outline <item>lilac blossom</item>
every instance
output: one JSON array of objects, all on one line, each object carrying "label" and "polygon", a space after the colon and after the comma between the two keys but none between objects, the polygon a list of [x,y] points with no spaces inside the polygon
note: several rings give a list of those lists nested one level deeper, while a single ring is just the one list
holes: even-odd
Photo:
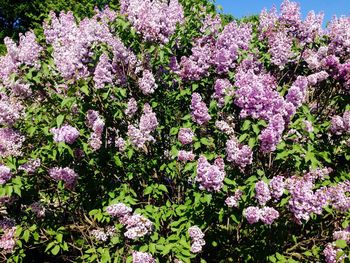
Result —
[{"label": "lilac blossom", "polygon": [[137,106],[137,102],[133,97],[129,99],[127,103],[127,107],[124,112],[129,118],[133,117],[134,115],[137,111],[138,110]]},{"label": "lilac blossom", "polygon": [[0,185],[3,185],[4,184],[11,179],[13,175],[12,176],[11,170],[10,168],[4,165],[1,165],[0,163]]},{"label": "lilac blossom", "polygon": [[222,188],[223,184],[223,181],[225,177],[224,163],[222,158],[217,158],[214,162],[214,164],[210,164],[204,156],[200,156],[198,160],[197,169],[197,175],[195,179],[200,185],[200,189],[204,189],[208,191],[218,191]]},{"label": "lilac blossom", "polygon": [[273,198],[277,200],[283,195],[285,188],[285,184],[284,177],[280,176],[275,176],[270,180],[269,185],[269,187],[270,193]]},{"label": "lilac blossom", "polygon": [[286,31],[282,30],[280,30],[269,37],[269,51],[268,51],[271,55],[271,62],[275,65],[279,67],[281,69],[285,68],[284,67],[290,60],[293,56],[294,55],[292,51],[291,52],[292,46],[292,38],[288,36]]},{"label": "lilac blossom", "polygon": [[191,144],[193,141],[194,134],[190,128],[180,128],[178,135],[178,139],[182,145],[184,145]]},{"label": "lilac blossom", "polygon": [[14,125],[17,121],[23,115],[22,113],[23,107],[19,102],[15,100],[10,98],[4,94],[0,94],[0,125],[5,125],[10,126]]},{"label": "lilac blossom", "polygon": [[50,131],[54,136],[53,138],[55,142],[64,142],[68,144],[72,144],[76,141],[80,134],[80,133],[76,128],[69,125],[63,125],[62,127],[58,128],[54,128],[50,129]]},{"label": "lilac blossom", "polygon": [[189,235],[191,239],[191,252],[196,253],[200,253],[202,250],[202,246],[204,246],[206,244],[204,238],[204,234],[198,226],[194,225],[195,226],[191,226],[188,230]]},{"label": "lilac blossom", "polygon": [[279,212],[273,208],[271,207],[263,207],[260,211],[260,220],[265,224],[271,225],[279,216]]},{"label": "lilac blossom", "polygon": [[296,80],[297,81],[294,81],[292,85],[288,91],[286,98],[287,101],[292,103],[296,108],[300,107],[305,100],[308,85],[308,81],[306,77],[302,76],[298,76]]},{"label": "lilac blossom", "polygon": [[130,216],[132,212],[132,209],[124,204],[122,203],[116,203],[118,204],[111,205],[107,207],[106,212],[109,214],[114,217],[122,218],[126,216]]},{"label": "lilac blossom", "polygon": [[269,125],[263,130],[259,136],[259,138],[261,146],[261,151],[265,153],[271,152],[275,151],[276,147],[278,144],[282,139],[282,134],[284,130],[285,122],[283,118],[280,114],[276,114],[270,121]]},{"label": "lilac blossom", "polygon": [[178,2],[177,0],[172,0],[169,2],[154,1],[146,0],[141,2],[137,0],[121,0],[121,13],[127,15],[128,20],[130,21],[138,32],[142,34],[143,38],[148,41],[159,41],[163,43],[167,43],[171,35],[175,32],[176,26],[179,23],[183,23],[184,17],[182,6]]},{"label": "lilac blossom", "polygon": [[191,113],[192,117],[192,120],[200,125],[206,124],[210,119],[211,121],[211,116],[209,115],[207,106],[206,105],[202,100],[202,97],[197,93],[193,93],[192,96],[191,105],[190,107],[192,111]]},{"label": "lilac blossom", "polygon": [[268,184],[263,181],[260,181],[255,184],[255,197],[258,201],[260,205],[265,205],[271,198],[270,190],[269,189]]},{"label": "lilac blossom", "polygon": [[133,263],[155,263],[156,261],[152,256],[151,254],[144,252],[133,251],[132,255],[133,261]]},{"label": "lilac blossom", "polygon": [[253,160],[253,154],[252,150],[249,146],[240,144],[236,138],[232,138],[226,142],[226,153],[227,159],[228,161],[233,163],[241,168],[245,168],[246,166],[251,164]]},{"label": "lilac blossom", "polygon": [[256,207],[250,206],[245,209],[243,213],[244,216],[247,220],[249,224],[253,224],[258,222],[259,221],[261,216],[261,212],[259,208],[260,207]]},{"label": "lilac blossom", "polygon": [[211,96],[217,100],[218,104],[219,107],[223,107],[225,103],[225,96],[228,95],[232,95],[229,92],[229,88],[233,86],[232,85],[227,79],[217,79],[214,86],[214,94]]},{"label": "lilac blossom", "polygon": [[18,170],[21,170],[27,172],[29,174],[33,174],[41,165],[41,160],[38,158],[34,159],[32,159],[28,160],[28,162],[20,166],[19,166]]},{"label": "lilac blossom", "polygon": [[22,136],[16,131],[10,128],[0,128],[0,157],[5,158],[9,156],[18,156],[22,155],[21,149],[23,143],[25,139],[24,136]]},{"label": "lilac blossom", "polygon": [[59,167],[54,167],[49,170],[49,173],[50,177],[57,181],[60,180],[64,181],[66,189],[73,189],[75,186],[77,182],[78,176],[79,178],[78,174],[75,173],[75,171],[67,167],[63,168]]},{"label": "lilac blossom", "polygon": [[143,216],[138,214],[133,214],[133,215],[127,218],[125,222],[126,227],[127,231],[124,234],[124,236],[130,239],[136,239],[143,236],[148,234],[152,231],[153,225],[153,223],[149,220]]},{"label": "lilac blossom", "polygon": [[237,189],[234,194],[235,195],[229,196],[231,197],[226,198],[225,203],[227,206],[231,208],[232,207],[238,208],[238,202],[241,198],[243,194],[243,192],[241,190]]},{"label": "lilac blossom", "polygon": [[10,253],[14,250],[16,243],[15,239],[16,239],[15,235],[16,231],[16,227],[14,226],[15,227],[6,228],[5,227],[4,232],[0,239],[0,248],[6,253]]},{"label": "lilac blossom", "polygon": [[155,89],[157,89],[158,86],[157,85],[155,82],[154,76],[153,76],[152,72],[148,70],[145,70],[144,69],[142,78],[140,79],[139,80],[138,84],[141,90],[144,95],[148,95],[154,93]]},{"label": "lilac blossom", "polygon": [[180,150],[178,153],[178,160],[182,162],[194,161],[195,157],[195,156],[192,151],[188,151]]},{"label": "lilac blossom", "polygon": [[113,81],[113,71],[112,66],[109,60],[108,55],[104,54],[102,54],[96,67],[94,73],[94,75],[93,79],[95,83],[95,87],[98,89],[102,88],[107,84],[111,84]]}]

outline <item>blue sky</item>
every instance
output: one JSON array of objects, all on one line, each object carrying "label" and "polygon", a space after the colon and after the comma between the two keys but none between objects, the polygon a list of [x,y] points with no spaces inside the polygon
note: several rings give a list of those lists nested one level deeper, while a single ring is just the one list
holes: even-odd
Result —
[{"label": "blue sky", "polygon": [[[265,7],[268,9],[270,9],[274,3],[278,9],[282,1],[278,0],[216,0],[216,5],[222,5],[224,13],[228,13],[238,18],[249,15],[255,14],[259,14],[261,10]],[[325,14],[325,22],[330,21],[334,14],[338,16],[343,15],[350,16],[350,0],[295,0],[300,4],[303,17],[311,10],[315,10],[315,12],[323,11]]]}]

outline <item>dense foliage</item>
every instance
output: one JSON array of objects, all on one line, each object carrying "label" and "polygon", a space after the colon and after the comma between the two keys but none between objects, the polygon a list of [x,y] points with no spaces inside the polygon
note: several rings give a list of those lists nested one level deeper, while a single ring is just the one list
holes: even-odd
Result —
[{"label": "dense foliage", "polygon": [[1,231],[0,244],[2,260],[10,262],[32,261],[67,262],[335,262],[348,260],[350,236],[350,169],[350,107],[349,103],[350,77],[350,17],[333,18],[326,29],[322,28],[322,14],[309,13],[305,20],[301,19],[298,4],[285,0],[279,9],[263,10],[259,17],[240,21],[223,21],[215,11],[214,6],[204,1],[154,1],[122,0],[117,8],[96,9],[94,16],[82,19],[74,17],[72,12],[52,13],[43,25],[43,34],[36,35],[31,31],[21,36],[18,42],[5,38],[7,53],[0,58],[0,223]]}]

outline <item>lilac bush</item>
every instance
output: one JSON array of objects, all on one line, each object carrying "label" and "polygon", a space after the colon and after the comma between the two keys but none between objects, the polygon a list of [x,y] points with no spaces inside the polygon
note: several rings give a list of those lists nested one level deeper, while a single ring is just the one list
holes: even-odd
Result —
[{"label": "lilac bush", "polygon": [[7,51],[0,59],[0,257],[3,262],[22,262],[40,259],[49,262],[322,262],[341,262],[349,259],[350,226],[350,93],[350,17],[335,17],[323,28],[323,15],[310,12],[303,20],[298,3],[286,0],[277,8],[265,9],[257,16],[237,20],[217,13],[214,5],[204,0],[177,1],[123,0],[102,10],[96,9],[93,17],[77,18],[72,12],[50,13],[41,30],[30,31],[20,36],[18,43],[8,38],[4,39]]}]

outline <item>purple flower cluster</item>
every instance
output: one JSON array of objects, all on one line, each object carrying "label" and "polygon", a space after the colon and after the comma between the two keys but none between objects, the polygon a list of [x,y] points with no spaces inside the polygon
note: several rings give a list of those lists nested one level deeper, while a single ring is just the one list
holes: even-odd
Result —
[{"label": "purple flower cluster", "polygon": [[[44,23],[44,32],[47,43],[53,45],[53,58],[57,69],[64,79],[77,79],[84,78],[90,75],[87,64],[91,60],[90,55],[90,48],[93,43],[106,43],[111,49],[113,54],[112,69],[108,64],[107,57],[102,57],[101,65],[95,74],[97,82],[102,85],[106,81],[111,81],[111,69],[117,78],[117,84],[126,79],[122,69],[124,67],[133,66],[137,60],[134,54],[129,51],[123,44],[120,39],[113,35],[109,27],[108,23],[114,20],[116,16],[111,15],[111,12],[106,11],[100,11],[93,17],[89,19],[85,18],[77,25],[72,12],[61,12],[58,18],[53,11],[50,14],[50,23]],[[103,72],[107,73],[107,77],[102,75]]]},{"label": "purple flower cluster", "polygon": [[79,136],[80,134],[78,130],[76,128],[69,125],[63,125],[62,127],[58,128],[54,128],[50,129],[50,131],[54,136],[53,138],[55,142],[64,142],[68,144],[73,144]]},{"label": "purple flower cluster", "polygon": [[223,120],[219,121],[218,119],[215,123],[216,128],[218,129],[225,134],[229,136],[234,136],[235,131],[234,130],[235,124],[232,122],[229,123]]},{"label": "purple flower cluster", "polygon": [[155,83],[155,79],[152,72],[148,70],[144,70],[143,73],[142,78],[140,78],[138,83],[139,87],[144,95],[148,95],[154,93],[155,89],[157,89],[157,84]]},{"label": "purple flower cluster", "polygon": [[276,200],[277,200],[283,195],[285,188],[285,180],[283,176],[276,176],[272,178],[269,183],[269,187],[271,196],[272,197]]},{"label": "purple flower cluster", "polygon": [[121,202],[117,204],[108,206],[106,210],[108,214],[114,217],[117,216],[121,224],[125,225],[127,230],[124,234],[124,236],[130,239],[135,239],[143,236],[148,234],[152,231],[153,227],[153,223],[149,220],[143,216],[138,214],[132,214],[132,209]]},{"label": "purple flower cluster", "polygon": [[118,150],[120,152],[124,152],[126,148],[126,142],[123,138],[119,137],[118,136],[115,140],[115,146]]},{"label": "purple flower cluster", "polygon": [[238,88],[235,93],[235,104],[242,109],[240,115],[243,118],[250,116],[257,119],[262,119],[269,120],[273,116],[280,113],[284,114],[285,102],[283,98],[276,90],[276,84],[274,79],[269,73],[260,73],[256,74],[253,69],[246,69],[241,67],[237,69],[235,84]]},{"label": "purple flower cluster", "polygon": [[9,167],[2,165],[0,165],[0,185],[5,184],[6,182],[12,178],[12,176],[11,169]]},{"label": "purple flower cluster", "polygon": [[23,153],[21,151],[22,145],[25,139],[24,137],[14,130],[10,128],[0,128],[0,157],[5,158],[9,156],[19,156]]},{"label": "purple flower cluster", "polygon": [[217,158],[214,162],[214,164],[210,164],[204,156],[200,156],[198,160],[197,167],[197,174],[195,179],[200,185],[200,189],[204,189],[208,191],[218,191],[222,188],[223,184],[223,181],[225,177],[224,162],[222,158]]},{"label": "purple flower cluster", "polygon": [[202,251],[202,247],[206,244],[204,238],[204,234],[199,227],[195,225],[196,226],[191,226],[188,230],[189,235],[191,239],[192,244],[191,247],[191,252],[195,253],[199,253]]},{"label": "purple flower cluster", "polygon": [[323,207],[330,205],[335,209],[341,211],[348,211],[350,208],[350,197],[347,195],[350,191],[350,182],[346,181],[333,186],[322,187],[314,191],[315,184],[313,183],[318,179],[323,179],[325,175],[329,174],[330,170],[325,168],[310,172],[302,177],[298,177],[294,176],[286,180],[286,186],[291,195],[289,202],[289,209],[293,214],[297,222],[299,223],[303,220],[308,220],[311,213],[320,214],[322,213]]},{"label": "purple flower cluster", "polygon": [[79,176],[75,172],[75,171],[67,167],[63,168],[59,167],[54,167],[49,170],[49,173],[50,177],[57,181],[60,180],[64,181],[66,189],[73,189],[75,186],[77,182]]},{"label": "purple flower cluster", "polygon": [[240,144],[236,138],[232,138],[226,142],[226,153],[227,159],[229,162],[233,162],[233,163],[241,168],[245,168],[246,166],[251,164],[253,160],[253,154],[252,150],[249,146]]},{"label": "purple flower cluster", "polygon": [[302,76],[298,76],[296,80],[297,81],[294,81],[291,87],[290,87],[286,96],[286,100],[291,103],[297,108],[299,108],[305,100],[305,98],[307,90],[308,85],[308,81],[307,77]]},{"label": "purple flower cluster", "polygon": [[7,227],[3,229],[4,232],[0,239],[0,248],[6,253],[12,253],[16,244],[15,237],[16,229],[15,225],[14,227]]},{"label": "purple flower cluster", "polygon": [[268,184],[263,181],[260,181],[255,184],[255,197],[258,201],[260,205],[265,205],[271,198],[270,190],[269,189]]},{"label": "purple flower cluster", "polygon": [[219,107],[223,107],[225,103],[225,96],[232,95],[233,95],[233,91],[231,91],[231,93],[229,88],[233,87],[229,80],[225,79],[217,79],[214,86],[214,94],[211,96],[217,100],[218,104]]},{"label": "purple flower cluster", "polygon": [[342,251],[342,250],[336,247],[334,243],[328,243],[323,251],[323,255],[325,256],[326,262],[327,263],[335,263],[342,262],[345,256],[346,255],[344,255],[337,259],[337,254]]},{"label": "purple flower cluster", "polygon": [[249,46],[252,36],[252,25],[248,23],[242,23],[238,25],[235,20],[224,27],[223,31],[219,34],[216,42],[215,49],[213,53],[213,61],[216,67],[217,73],[225,73],[229,71],[229,69],[234,67],[239,55],[239,50],[248,50]]},{"label": "purple flower cluster", "polygon": [[259,222],[260,219],[264,224],[272,225],[271,224],[279,217],[279,212],[273,208],[272,207],[268,207],[266,206],[262,208],[250,206],[245,209],[243,213],[249,224],[253,224]]},{"label": "purple flower cluster", "polygon": [[42,48],[36,41],[35,33],[31,32],[28,32],[24,34],[20,34],[19,44],[14,43],[13,40],[8,37],[7,36],[4,40],[8,53],[4,56],[0,57],[0,78],[6,83],[8,82],[9,78],[12,73],[16,72],[21,64],[25,64],[31,66],[37,66],[37,64]]},{"label": "purple flower cluster", "polygon": [[29,174],[33,174],[41,165],[41,161],[38,157],[37,159],[31,159],[26,163],[20,166],[19,166],[18,170],[21,170],[27,172]]},{"label": "purple flower cluster", "polygon": [[180,128],[178,135],[178,139],[182,145],[184,145],[191,144],[193,140],[194,134],[190,128]]},{"label": "purple flower cluster", "polygon": [[22,115],[23,106],[17,101],[12,98],[10,98],[4,94],[0,92],[0,125],[4,125],[11,126],[16,123],[16,122]]},{"label": "purple flower cluster", "polygon": [[315,86],[316,84],[325,80],[329,77],[329,74],[325,71],[319,71],[321,72],[317,72],[308,76],[307,75],[308,84],[311,86]]},{"label": "purple flower cluster", "polygon": [[344,133],[350,133],[350,111],[345,111],[342,117],[337,115],[332,117],[331,122],[331,126],[330,128],[331,132],[337,135],[340,135]]},{"label": "purple flower cluster", "polygon": [[107,54],[102,54],[96,67],[94,72],[94,76],[93,79],[95,83],[95,87],[98,89],[102,88],[107,84],[113,83],[113,69]]},{"label": "purple flower cluster", "polygon": [[94,151],[99,150],[102,145],[102,134],[105,126],[105,122],[104,121],[100,116],[98,112],[94,110],[88,110],[88,111],[86,115],[87,123],[88,127],[92,129],[93,131],[91,135],[90,134],[89,144],[90,146]]},{"label": "purple flower cluster", "polygon": [[127,103],[127,107],[124,112],[127,117],[132,118],[137,111],[138,110],[137,105],[137,101],[133,97],[129,99]]},{"label": "purple flower cluster", "polygon": [[225,204],[229,207],[233,207],[238,208],[238,202],[241,198],[243,194],[243,192],[241,190],[237,189],[234,194],[234,195],[229,197],[225,200]]},{"label": "purple flower cluster", "polygon": [[41,218],[45,216],[46,210],[44,206],[39,202],[35,202],[31,204],[30,207],[32,211],[35,215],[37,218]]},{"label": "purple flower cluster", "polygon": [[106,240],[107,242],[108,237],[106,233],[103,231],[96,229],[95,229],[91,231],[91,234],[96,240],[105,242]]},{"label": "purple flower cluster", "polygon": [[149,134],[154,131],[158,127],[158,123],[156,115],[152,110],[151,106],[147,103],[145,103],[143,109],[143,113],[140,119],[139,124],[139,128],[137,128],[133,125],[129,125],[127,134],[133,146],[139,149],[143,148],[146,142],[149,142],[154,141],[154,137]]},{"label": "purple flower cluster", "polygon": [[192,111],[191,113],[192,117],[192,120],[200,125],[206,124],[210,119],[211,121],[211,116],[209,115],[207,106],[206,105],[202,100],[202,98],[198,93],[194,93],[192,94],[191,105],[190,107]]},{"label": "purple flower cluster", "polygon": [[283,132],[285,127],[285,122],[283,118],[280,114],[276,114],[278,115],[273,116],[270,121],[267,127],[263,130],[259,136],[261,147],[262,152],[266,153],[271,152],[275,150],[278,143],[281,141]]},{"label": "purple flower cluster", "polygon": [[156,261],[152,256],[151,254],[144,252],[133,251],[132,255],[133,261],[133,263],[155,263]]},{"label": "purple flower cluster", "polygon": [[284,67],[290,60],[294,55],[292,51],[291,52],[292,46],[292,38],[290,38],[285,30],[281,30],[271,35],[268,40],[269,44],[269,51],[268,51],[271,55],[271,62],[275,65],[279,67],[281,69],[285,68]]},{"label": "purple flower cluster", "polygon": [[163,43],[167,43],[171,35],[175,32],[176,26],[179,23],[183,23],[184,17],[182,6],[178,2],[177,0],[170,0],[169,5],[167,1],[156,1],[146,0],[141,2],[137,0],[120,0],[121,8],[121,13],[126,15],[137,31],[142,34],[145,40],[150,41],[159,41]]},{"label": "purple flower cluster", "polygon": [[252,37],[252,26],[248,23],[244,23],[238,24],[234,21],[225,26],[222,32],[218,34],[218,30],[212,30],[211,35],[202,37],[197,39],[193,47],[191,56],[181,58],[179,74],[183,80],[197,80],[201,77],[207,75],[208,71],[210,67],[215,67],[218,73],[227,73],[230,69],[235,67],[241,50],[248,50],[250,41]]},{"label": "purple flower cluster", "polygon": [[184,162],[193,161],[194,161],[195,157],[195,156],[192,151],[190,151],[180,150],[178,153],[178,161]]}]

